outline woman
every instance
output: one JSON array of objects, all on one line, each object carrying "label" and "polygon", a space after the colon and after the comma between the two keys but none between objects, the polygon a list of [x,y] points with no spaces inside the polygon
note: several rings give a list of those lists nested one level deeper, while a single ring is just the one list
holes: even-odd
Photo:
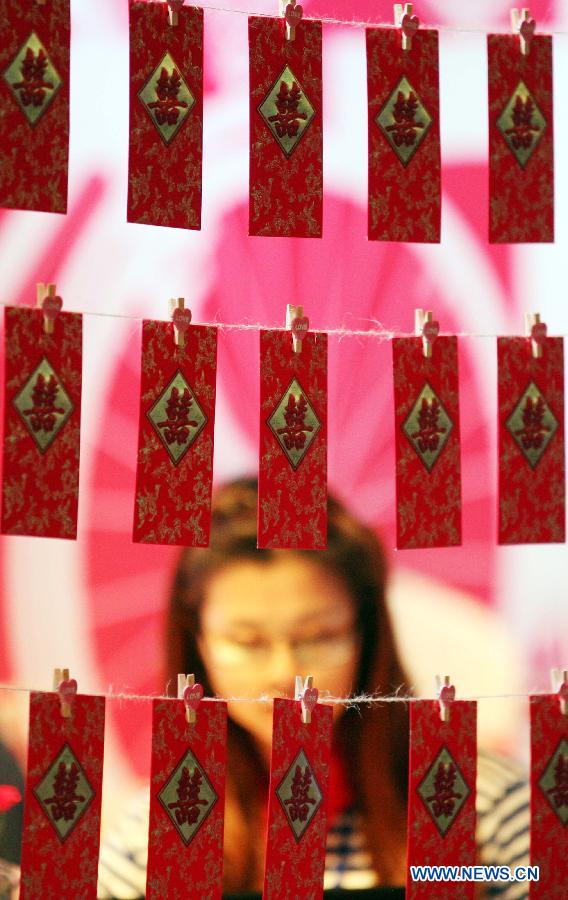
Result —
[{"label": "woman", "polygon": [[[248,697],[292,695],[295,674],[313,674],[316,687],[334,697],[410,691],[399,659],[385,603],[385,558],[374,534],[330,497],[328,509],[328,551],[257,551],[256,546],[257,488],[253,481],[237,481],[219,490],[214,501],[210,549],[183,551],[175,577],[167,618],[167,676],[175,684],[177,672],[193,672],[207,695]],[[362,710],[335,704],[331,785],[328,813],[329,831],[326,861],[326,887],[362,888],[377,884],[404,885],[406,878],[406,825],[408,750],[408,711],[405,703],[384,703]],[[264,838],[263,831],[268,785],[272,716],[271,703],[229,703],[228,768],[226,804],[224,886],[228,892],[262,889]],[[478,796],[480,862],[518,865],[529,862],[525,784],[499,761],[481,756],[479,761]],[[147,831],[144,815],[136,814],[101,854],[101,896],[131,897],[143,892]],[[513,829],[508,853],[499,841],[500,801]],[[526,887],[519,883],[498,894],[508,898],[527,896]]]}]

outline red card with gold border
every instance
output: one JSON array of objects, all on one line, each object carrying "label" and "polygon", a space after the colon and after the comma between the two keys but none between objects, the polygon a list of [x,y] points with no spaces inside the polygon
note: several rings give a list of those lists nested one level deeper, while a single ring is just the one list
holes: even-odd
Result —
[{"label": "red card with gold border", "polygon": [[2,503],[2,533],[73,539],[77,536],[82,370],[82,315],[73,313],[60,313],[55,320],[53,334],[44,333],[43,316],[41,310],[19,307],[6,307],[5,312],[5,384]]},{"label": "red card with gold border", "polygon": [[184,701],[178,700],[153,700],[150,814],[146,898],[150,900],[178,900],[222,897],[223,843],[227,733],[227,707],[225,702],[201,700],[197,710],[195,723],[187,724]]},{"label": "red card with gold border", "polygon": [[142,368],[135,506],[133,536],[134,542],[205,547],[209,544],[213,463],[216,380],[217,331],[214,327],[190,325],[185,334],[184,347],[175,346],[173,323],[145,320],[142,327]]},{"label": "red card with gold border", "polygon": [[487,38],[489,102],[489,240],[493,243],[552,242],[554,237],[553,93],[552,64],[552,36],[537,35],[532,38],[528,55],[521,55],[519,35],[488,34]]},{"label": "red card with gold border", "polygon": [[301,352],[293,352],[291,331],[260,330],[260,446],[258,516],[258,547],[284,549],[325,549],[327,545],[327,334],[311,332],[303,337]]},{"label": "red card with gold border", "polygon": [[70,0],[47,0],[43,3],[19,0],[3,0],[0,15],[0,206],[18,209],[65,213],[67,208],[69,135]]},{"label": "red card with gold border", "polygon": [[177,26],[170,26],[167,3],[135,0],[130,5],[130,126],[127,218],[129,222],[192,229],[201,229],[203,102],[203,9],[184,5],[179,9]]},{"label": "red card with gold border", "polygon": [[533,358],[530,339],[519,337],[498,338],[499,437],[499,544],[565,542],[565,455],[564,432],[564,362],[562,338],[545,338],[542,358]]},{"label": "red card with gold border", "polygon": [[529,897],[533,900],[565,900],[568,881],[568,716],[561,715],[559,695],[555,694],[530,696],[531,784],[531,817],[530,830],[531,866],[539,866],[539,881],[531,883]]},{"label": "red card with gold border", "polygon": [[326,821],[332,730],[333,711],[331,706],[317,703],[311,714],[311,722],[305,725],[302,721],[300,701],[276,698],[274,702],[266,855],[263,896],[264,900],[275,900],[286,897],[308,898],[315,900],[323,895],[323,883],[327,826]]},{"label": "red card with gold border", "polygon": [[[474,865],[476,861],[476,796],[477,740],[476,734],[477,706],[474,701],[451,701],[449,722],[441,721],[439,701],[424,700],[410,702],[410,737],[407,865],[411,866]],[[406,894],[407,899],[435,898],[439,900],[471,900],[475,893],[475,883],[413,881],[408,867]]]},{"label": "red card with gold border", "polygon": [[30,713],[28,759],[23,827],[21,900],[37,900],[41,898],[63,898],[67,900],[95,900],[97,893],[98,860],[103,768],[105,698],[78,694],[72,701],[70,718],[62,718],[58,693],[34,693],[30,694]]},{"label": "red card with gold border", "polygon": [[438,31],[420,28],[412,38],[411,49],[402,51],[402,34],[400,29],[371,28],[366,30],[368,103],[368,236],[371,240],[440,243],[441,222],[441,180],[439,107]]},{"label": "red card with gold border", "polygon": [[393,339],[396,460],[397,533],[397,549],[460,545],[461,541],[461,486],[458,345],[456,337],[437,337],[430,359],[424,356],[421,337]]},{"label": "red card with gold border", "polygon": [[286,23],[284,18],[249,17],[250,122],[250,167],[249,230],[250,235],[300,237],[322,237],[323,162],[322,119],[322,22],[302,20],[295,28],[295,40],[286,40]]}]

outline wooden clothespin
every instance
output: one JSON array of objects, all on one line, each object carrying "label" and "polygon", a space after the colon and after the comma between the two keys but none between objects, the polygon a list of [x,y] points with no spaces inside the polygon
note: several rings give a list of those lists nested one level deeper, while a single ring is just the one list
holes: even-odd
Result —
[{"label": "wooden clothespin", "polygon": [[293,349],[295,353],[300,353],[302,348],[302,341],[309,331],[309,319],[303,313],[303,306],[287,305],[286,314],[286,329],[292,331],[292,335]]},{"label": "wooden clothespin", "polygon": [[202,685],[196,682],[193,674],[187,675],[181,672],[178,676],[178,698],[184,701],[186,712],[186,721],[190,724],[194,724],[196,721],[197,710],[204,693]]},{"label": "wooden clothespin", "polygon": [[298,674],[295,678],[295,699],[301,702],[302,720],[304,724],[311,724],[311,714],[317,704],[319,694],[318,689],[313,687],[313,676],[307,676],[304,681]]},{"label": "wooden clothespin", "polygon": [[179,298],[174,298],[169,300],[170,317],[172,318],[174,326],[174,339],[175,345],[181,348],[185,347],[185,333],[189,327],[192,319],[192,315],[190,310],[185,308],[185,302],[183,297]]},{"label": "wooden clothespin", "polygon": [[168,17],[169,25],[173,27],[178,26],[178,13],[184,3],[184,0],[167,0],[168,8]]},{"label": "wooden clothespin", "polygon": [[284,17],[286,22],[286,41],[295,41],[296,28],[303,16],[303,7],[294,0],[279,0],[279,7],[280,15]]},{"label": "wooden clothespin", "polygon": [[45,334],[53,334],[54,330],[54,322],[62,307],[62,299],[56,293],[56,285],[51,283],[47,284],[41,283],[37,283],[37,297],[36,306],[42,310],[43,314],[44,330]]},{"label": "wooden clothespin", "polygon": [[77,681],[74,679],[70,679],[70,670],[67,668],[60,669],[56,668],[53,675],[53,691],[59,694],[61,714],[62,718],[70,718],[72,714],[72,705],[77,693]]},{"label": "wooden clothespin", "polygon": [[411,49],[412,43],[412,39],[416,33],[419,27],[419,20],[417,16],[412,14],[413,7],[412,3],[401,4],[397,3],[394,6],[394,22],[396,27],[400,27],[402,32],[402,49],[405,51]]},{"label": "wooden clothespin", "polygon": [[551,677],[552,691],[559,694],[560,709],[562,716],[568,716],[568,669],[551,669]]},{"label": "wooden clothespin", "polygon": [[436,687],[440,710],[440,715],[441,721],[446,723],[450,721],[450,704],[455,698],[455,687],[451,685],[449,676],[436,675]]},{"label": "wooden clothespin", "polygon": [[426,358],[431,358],[433,353],[433,344],[439,333],[439,323],[433,319],[433,315],[432,311],[425,311],[421,309],[415,309],[415,335],[421,337],[423,342],[423,353]]},{"label": "wooden clothespin", "polygon": [[547,327],[545,323],[541,322],[541,318],[539,313],[525,313],[525,335],[531,338],[531,345],[533,358],[537,359],[543,356],[544,345],[547,334]]},{"label": "wooden clothespin", "polygon": [[511,11],[511,25],[514,34],[519,34],[520,40],[520,49],[523,56],[529,55],[530,50],[530,46],[535,30],[536,24],[535,20],[530,17],[530,10],[526,8],[519,9],[514,7]]}]

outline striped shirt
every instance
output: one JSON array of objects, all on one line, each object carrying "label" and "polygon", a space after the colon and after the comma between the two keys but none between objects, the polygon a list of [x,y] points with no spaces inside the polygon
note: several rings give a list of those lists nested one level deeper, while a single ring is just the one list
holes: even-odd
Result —
[{"label": "striped shirt", "polygon": [[[521,770],[499,757],[481,752],[478,758],[477,785],[477,837],[480,864],[515,867],[529,865],[529,785]],[[140,796],[101,849],[98,897],[103,900],[113,897],[128,900],[143,896],[145,892],[149,811],[149,797],[146,793]],[[330,826],[327,840],[324,888],[361,889],[375,887],[378,883],[362,828],[361,818],[355,809],[346,809]],[[484,897],[502,900],[525,900],[528,896],[528,884],[523,882],[486,883]]]}]

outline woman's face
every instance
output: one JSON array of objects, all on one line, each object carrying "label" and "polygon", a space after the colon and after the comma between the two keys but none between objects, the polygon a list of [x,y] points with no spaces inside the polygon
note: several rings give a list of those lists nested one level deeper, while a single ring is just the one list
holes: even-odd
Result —
[{"label": "woman's face", "polygon": [[[355,611],[352,599],[342,582],[317,564],[294,554],[283,554],[266,564],[246,560],[232,563],[215,575],[208,583],[201,612],[201,632],[199,644],[213,690],[220,697],[293,697],[295,675],[314,675],[314,687],[335,697],[345,697],[351,693],[356,679],[360,643],[355,624]],[[272,731],[272,703],[230,703],[231,717],[250,732],[264,756],[269,757]],[[334,706],[334,714],[338,716],[344,707]]]}]

